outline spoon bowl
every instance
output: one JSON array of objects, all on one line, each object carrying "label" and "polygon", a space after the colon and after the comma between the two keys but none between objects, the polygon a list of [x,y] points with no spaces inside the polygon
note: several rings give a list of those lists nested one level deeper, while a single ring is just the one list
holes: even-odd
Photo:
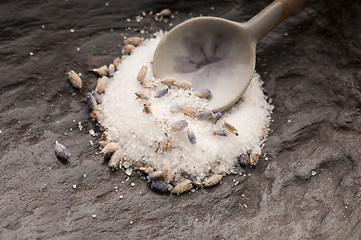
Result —
[{"label": "spoon bowl", "polygon": [[275,27],[286,17],[303,4],[306,0],[276,0],[270,5],[246,23],[240,23],[220,18],[212,17],[199,17],[188,20],[175,27],[162,38],[158,45],[154,55],[153,66],[153,73],[156,78],[174,77],[180,80],[186,80],[191,82],[193,90],[199,90],[203,88],[211,89],[212,95],[209,101],[209,106],[214,112],[219,111],[223,111],[231,106],[241,98],[251,81],[255,66],[256,46],[259,40]]}]

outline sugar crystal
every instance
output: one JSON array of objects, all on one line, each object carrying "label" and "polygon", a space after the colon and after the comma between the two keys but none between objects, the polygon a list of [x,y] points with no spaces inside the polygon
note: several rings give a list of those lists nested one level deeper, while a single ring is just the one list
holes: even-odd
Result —
[{"label": "sugar crystal", "polygon": [[132,168],[128,168],[127,170],[126,168],[126,174],[129,176],[131,176],[133,172],[133,169]]}]

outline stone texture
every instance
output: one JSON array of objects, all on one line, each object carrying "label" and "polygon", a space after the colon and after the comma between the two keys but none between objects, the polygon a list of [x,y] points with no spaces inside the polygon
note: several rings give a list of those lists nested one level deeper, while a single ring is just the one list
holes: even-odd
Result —
[{"label": "stone texture", "polygon": [[[87,69],[111,63],[120,53],[123,36],[143,36],[138,31],[146,27],[150,34],[160,29],[169,30],[169,23],[156,22],[148,16],[138,23],[133,18],[143,11],[159,11],[166,7],[179,12],[171,21],[175,25],[193,16],[211,15],[244,22],[272,1],[261,0],[195,1],[143,1],[108,0],[108,7],[103,1],[55,1],[3,0],[0,4],[0,160],[1,164],[0,239],[271,239],[361,239],[361,166],[361,117],[360,113],[361,103],[361,1],[332,0],[311,1],[271,32],[258,45],[256,70],[260,73],[275,107],[271,133],[265,148],[268,160],[261,158],[257,167],[244,169],[246,176],[232,175],[225,177],[219,186],[179,196],[159,194],[151,191],[141,176],[135,175],[128,182],[124,171],[110,171],[95,147],[90,147],[89,140],[97,142],[97,138],[89,135],[88,131],[93,128],[99,133],[99,127],[89,118],[84,93],[95,87],[97,77]],[[81,73],[85,88],[82,92],[72,88],[64,73],[72,69]],[[54,144],[56,140],[68,147],[72,155],[68,164],[58,161],[54,154]],[[84,127],[81,132],[78,128],[78,120]],[[241,182],[235,185],[233,180]],[[132,18],[130,23],[125,18]]]}]

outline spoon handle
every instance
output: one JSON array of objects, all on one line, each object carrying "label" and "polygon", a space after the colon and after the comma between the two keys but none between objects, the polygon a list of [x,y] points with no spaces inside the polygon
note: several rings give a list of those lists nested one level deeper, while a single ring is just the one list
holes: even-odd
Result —
[{"label": "spoon handle", "polygon": [[291,14],[308,0],[275,0],[269,5],[259,13],[247,22],[246,25],[249,29],[251,36],[256,43],[259,41],[287,17]]},{"label": "spoon handle", "polygon": [[280,22],[284,20],[284,19],[290,15],[301,6],[306,2],[308,1],[306,0],[275,0],[274,3],[279,2],[283,4],[284,8],[280,21]]}]

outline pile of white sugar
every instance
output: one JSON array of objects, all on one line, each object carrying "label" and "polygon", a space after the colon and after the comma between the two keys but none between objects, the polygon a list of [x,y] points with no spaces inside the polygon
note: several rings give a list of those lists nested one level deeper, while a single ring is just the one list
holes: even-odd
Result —
[{"label": "pile of white sugar", "polygon": [[[210,175],[210,172],[221,174],[228,172],[233,169],[237,162],[237,156],[250,151],[253,147],[258,146],[262,147],[268,132],[273,106],[269,104],[262,90],[262,82],[258,74],[254,74],[252,81],[250,85],[240,101],[229,110],[215,123],[210,120],[201,120],[192,118],[183,114],[182,111],[173,113],[169,110],[175,105],[183,106],[188,104],[200,111],[207,109],[207,100],[196,97],[191,89],[185,90],[174,87],[170,87],[167,94],[159,98],[153,98],[159,90],[167,89],[166,85],[161,84],[159,79],[153,79],[152,68],[153,54],[163,34],[158,34],[157,37],[143,41],[140,46],[135,49],[130,56],[125,57],[118,70],[110,81],[103,97],[103,102],[99,107],[101,112],[99,121],[104,128],[109,141],[117,141],[119,148],[123,151],[125,160],[131,163],[139,161],[150,167],[161,170],[165,164],[169,164],[173,172],[175,181],[180,180],[182,171],[202,179]],[[144,88],[136,78],[143,65],[149,68],[145,79],[152,80],[156,83],[156,88]],[[213,135],[215,131],[223,126],[224,122],[231,124],[238,130],[238,136],[230,133],[226,136]],[[189,125],[180,131],[172,131],[171,124],[184,119]],[[196,143],[191,143],[187,136],[187,128],[192,129],[196,138]],[[138,98],[135,93],[139,91],[145,92],[149,99]],[[149,113],[143,109],[145,103],[148,107]]]}]

